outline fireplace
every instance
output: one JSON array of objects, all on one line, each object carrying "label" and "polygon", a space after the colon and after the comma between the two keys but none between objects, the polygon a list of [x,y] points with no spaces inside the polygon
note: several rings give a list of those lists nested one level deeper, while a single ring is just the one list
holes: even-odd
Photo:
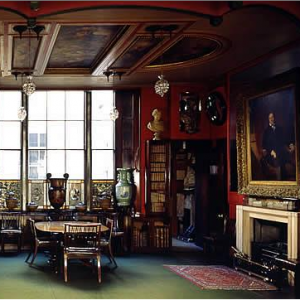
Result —
[{"label": "fireplace", "polygon": [[253,219],[253,240],[251,243],[251,251],[253,260],[263,264],[273,263],[275,258],[278,257],[285,259],[287,259],[287,224],[283,223],[265,220],[259,219]]},{"label": "fireplace", "polygon": [[294,212],[263,208],[239,205],[237,207],[236,232],[236,245],[239,250],[252,258],[257,254],[257,249],[256,245],[263,244],[268,244],[272,248],[278,246],[278,248],[282,249],[286,248],[286,256],[290,259],[299,259],[300,228],[300,212]]}]

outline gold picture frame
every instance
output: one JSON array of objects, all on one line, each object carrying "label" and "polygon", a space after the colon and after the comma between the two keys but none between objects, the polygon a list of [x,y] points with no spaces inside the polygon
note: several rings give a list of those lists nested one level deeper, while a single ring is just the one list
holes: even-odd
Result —
[{"label": "gold picture frame", "polygon": [[283,198],[287,197],[300,198],[299,157],[299,89],[296,84],[299,83],[299,71],[293,71],[273,78],[267,81],[248,87],[236,97],[237,113],[237,149],[238,183],[238,193],[246,195]]}]

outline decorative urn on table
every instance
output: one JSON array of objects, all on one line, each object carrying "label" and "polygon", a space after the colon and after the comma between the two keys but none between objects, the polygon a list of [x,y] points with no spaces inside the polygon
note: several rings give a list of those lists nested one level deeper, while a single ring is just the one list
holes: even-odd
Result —
[{"label": "decorative urn on table", "polygon": [[55,209],[60,209],[64,204],[66,200],[66,191],[67,181],[69,177],[68,173],[63,174],[64,178],[52,178],[51,179],[52,175],[51,173],[47,173],[48,190],[48,194],[50,203],[54,208]]},{"label": "decorative urn on table", "polygon": [[115,187],[116,195],[117,206],[122,207],[126,206],[130,206],[133,194],[133,173],[132,173],[134,169],[132,168],[117,168],[117,170],[119,174],[118,178],[118,182]]},{"label": "decorative urn on table", "polygon": [[33,212],[37,210],[38,206],[38,204],[37,204],[33,201],[32,201],[28,203],[26,207],[28,208],[26,209],[30,212]]},{"label": "decorative urn on table", "polygon": [[6,206],[8,210],[12,210],[18,207],[18,203],[19,203],[18,199],[14,197],[14,192],[10,191],[12,192],[8,192],[8,196],[6,198]]}]

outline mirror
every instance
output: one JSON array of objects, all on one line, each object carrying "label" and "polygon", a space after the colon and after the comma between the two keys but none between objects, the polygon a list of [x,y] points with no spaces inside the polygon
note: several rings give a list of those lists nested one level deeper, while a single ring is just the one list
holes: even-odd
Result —
[{"label": "mirror", "polygon": [[226,102],[224,98],[221,93],[215,91],[209,94],[206,100],[205,107],[207,115],[209,119],[213,124],[218,126],[223,125],[226,120],[227,108]]}]

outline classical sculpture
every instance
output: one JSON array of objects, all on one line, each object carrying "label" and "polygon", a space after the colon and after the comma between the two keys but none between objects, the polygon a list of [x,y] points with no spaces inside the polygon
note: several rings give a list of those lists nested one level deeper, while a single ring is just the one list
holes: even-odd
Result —
[{"label": "classical sculpture", "polygon": [[147,128],[153,132],[154,132],[154,136],[153,140],[160,140],[161,138],[160,134],[164,131],[164,123],[161,119],[161,111],[157,109],[154,109],[152,113],[153,118],[154,119],[147,124]]}]

